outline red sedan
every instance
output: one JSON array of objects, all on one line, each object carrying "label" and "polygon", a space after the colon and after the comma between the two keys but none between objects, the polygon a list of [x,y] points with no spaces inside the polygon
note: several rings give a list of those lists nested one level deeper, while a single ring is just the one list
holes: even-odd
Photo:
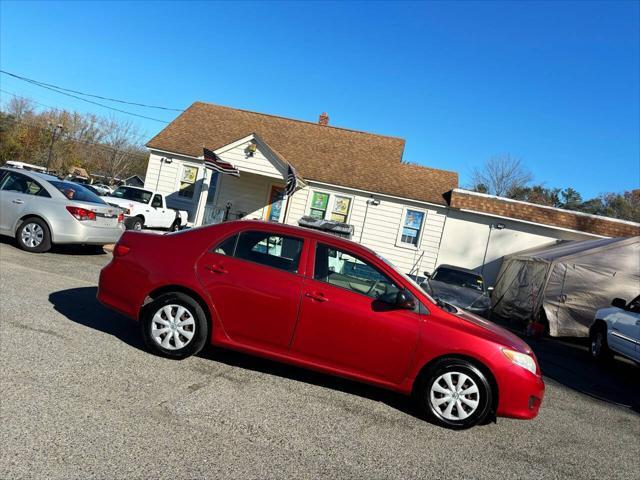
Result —
[{"label": "red sedan", "polygon": [[349,241],[306,229],[256,221],[239,221],[163,235],[126,231],[115,248],[113,260],[101,271],[98,299],[107,306],[139,321],[145,342],[152,351],[167,357],[181,359],[197,353],[209,343],[369,383],[406,394],[413,394],[421,411],[439,424],[452,428],[467,428],[495,415],[526,419],[535,418],[545,391],[540,369],[530,347],[513,334],[481,318],[433,300],[420,287],[372,251]]}]

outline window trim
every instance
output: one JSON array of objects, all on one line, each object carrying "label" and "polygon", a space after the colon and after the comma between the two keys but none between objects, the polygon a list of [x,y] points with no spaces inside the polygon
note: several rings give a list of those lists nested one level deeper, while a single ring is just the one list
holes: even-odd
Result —
[{"label": "window trim", "polygon": [[[226,236],[220,241],[216,242],[213,246],[209,248],[208,252],[215,255],[219,255],[222,257],[241,261],[267,268],[281,272],[298,276],[305,276],[307,261],[306,256],[306,251],[308,240],[302,237],[272,230],[249,228],[236,231]],[[235,255],[240,237],[240,235],[252,232],[258,232],[266,234],[268,236],[276,236],[285,237],[298,240],[302,243],[297,267],[295,271],[290,271],[268,265],[263,263],[257,262],[241,257]],[[236,237],[232,255],[225,255],[214,252],[217,247],[235,235]]]},{"label": "window trim", "polygon": [[323,219],[327,220],[331,220],[331,215],[334,210],[336,196],[342,197],[350,199],[349,211],[347,212],[345,224],[350,224],[350,223],[355,201],[355,195],[339,192],[317,188],[311,188],[310,193],[305,210],[306,216],[311,216],[312,204],[314,194],[317,193],[327,194],[329,197],[327,204],[327,208],[324,215]]},{"label": "window trim", "polygon": [[390,281],[399,291],[400,291],[406,288],[397,282],[393,277],[389,275],[381,268],[369,259],[367,259],[356,253],[346,250],[342,247],[333,245],[320,241],[316,241],[312,246],[313,254],[311,275],[309,277],[312,281],[333,287],[362,296],[372,301],[378,300],[377,298],[369,296],[368,294],[357,291],[353,289],[340,286],[326,281],[320,280],[315,278],[315,267],[317,250],[319,246],[324,246],[347,254],[368,265]]},{"label": "window trim", "polygon": [[[395,246],[401,248],[413,250],[420,250],[427,220],[428,215],[428,211],[423,209],[407,206],[403,206],[400,222],[397,234]],[[416,245],[402,241],[402,234],[406,217],[409,210],[423,213],[423,219],[418,236]]]},{"label": "window trim", "polygon": [[[189,162],[182,161],[179,168],[178,173],[175,178],[175,185],[174,190],[177,194],[175,199],[178,201],[194,203],[200,200],[199,190],[197,187],[198,181],[202,180],[201,173],[202,169],[200,165]],[[193,183],[193,194],[191,197],[180,195],[181,189],[182,178],[184,173],[185,168],[196,168],[196,175],[195,179]]]},{"label": "window trim", "polygon": [[2,187],[7,178],[9,178],[12,174],[18,177],[22,177],[25,181],[33,183],[41,189],[35,194],[28,192],[19,192],[12,190],[2,190],[2,191],[15,194],[22,195],[27,195],[33,197],[51,198],[50,192],[45,188],[43,184],[37,180],[31,177],[20,172],[8,171],[2,171],[6,174],[0,177],[0,187]]},{"label": "window trim", "polygon": [[[152,198],[150,204],[151,207],[154,208],[164,208],[164,204],[163,199],[161,194],[157,193],[155,193]],[[153,204],[156,197],[159,197],[160,199],[160,206],[158,207],[154,207]]]}]

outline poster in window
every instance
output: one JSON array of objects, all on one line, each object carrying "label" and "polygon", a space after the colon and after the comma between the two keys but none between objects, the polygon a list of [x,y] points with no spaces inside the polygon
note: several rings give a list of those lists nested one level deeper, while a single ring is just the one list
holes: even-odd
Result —
[{"label": "poster in window", "polygon": [[182,173],[182,177],[181,181],[187,183],[195,183],[197,176],[198,169],[196,167],[184,166]]},{"label": "poster in window", "polygon": [[333,209],[334,213],[342,215],[346,217],[348,215],[350,204],[351,198],[336,196],[335,200],[335,204]]},{"label": "poster in window", "polygon": [[312,199],[312,203],[311,208],[316,209],[322,210],[326,210],[328,202],[329,196],[328,194],[323,193],[315,192]]},{"label": "poster in window", "polygon": [[310,212],[310,216],[317,219],[324,219],[324,210],[311,209]]},{"label": "poster in window", "polygon": [[406,218],[405,219],[404,226],[413,229],[419,230],[422,225],[424,214],[425,213],[411,210],[407,210]]}]

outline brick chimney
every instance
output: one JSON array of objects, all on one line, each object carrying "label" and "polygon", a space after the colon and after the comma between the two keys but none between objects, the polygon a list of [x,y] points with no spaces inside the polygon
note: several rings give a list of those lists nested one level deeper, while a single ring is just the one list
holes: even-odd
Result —
[{"label": "brick chimney", "polygon": [[327,113],[325,112],[324,112],[320,114],[318,122],[319,125],[327,126],[329,123],[329,117]]}]

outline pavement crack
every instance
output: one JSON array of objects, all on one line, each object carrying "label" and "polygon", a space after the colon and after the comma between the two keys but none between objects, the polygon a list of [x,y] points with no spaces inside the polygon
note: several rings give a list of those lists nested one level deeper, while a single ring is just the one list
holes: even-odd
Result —
[{"label": "pavement crack", "polygon": [[18,322],[10,322],[10,324],[18,328],[34,332],[41,333],[53,336],[67,341],[67,337],[64,336],[52,330],[48,329],[43,329],[29,326],[29,325],[22,324]]}]

